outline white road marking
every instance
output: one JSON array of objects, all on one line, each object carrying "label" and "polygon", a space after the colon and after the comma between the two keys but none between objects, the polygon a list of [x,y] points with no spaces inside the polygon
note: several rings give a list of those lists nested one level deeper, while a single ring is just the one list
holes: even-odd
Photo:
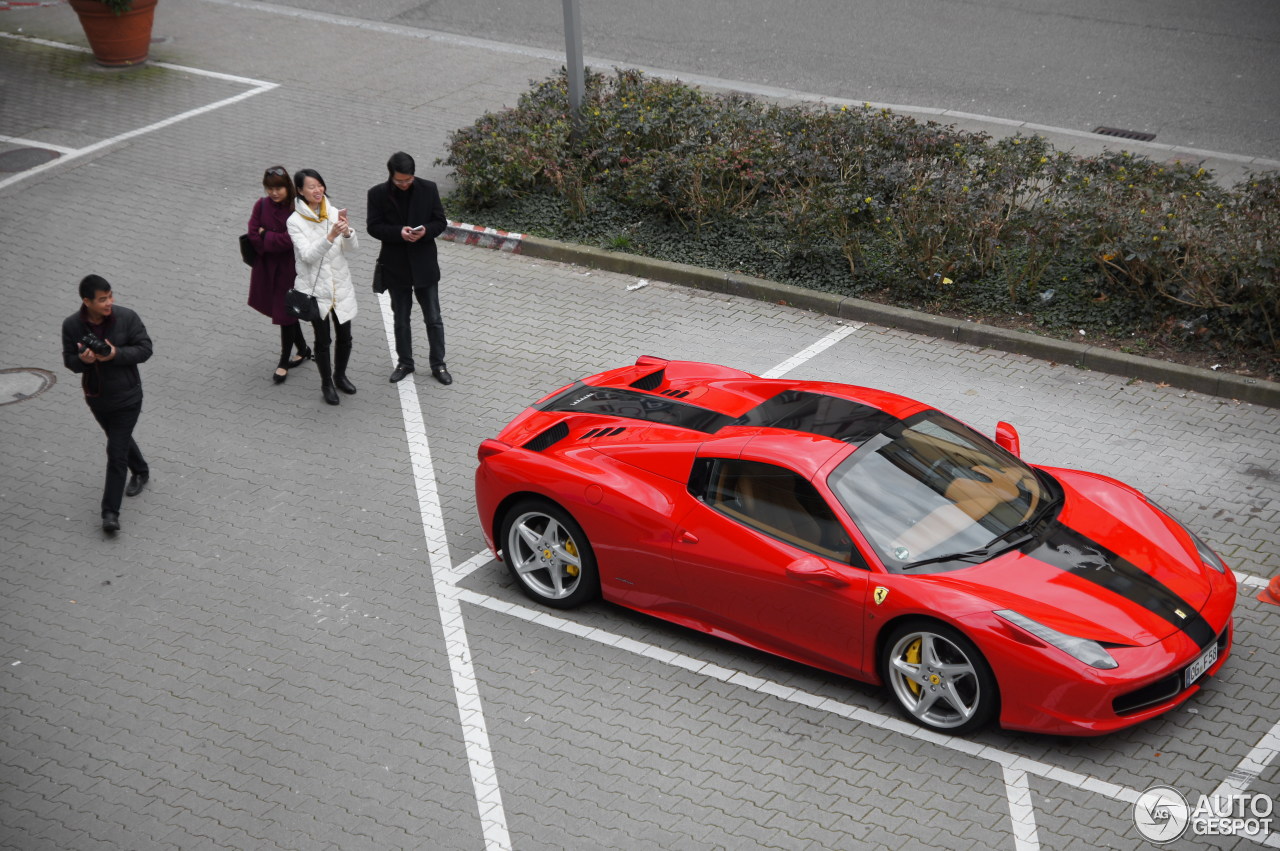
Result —
[{"label": "white road marking", "polygon": [[1026,772],[1006,766],[1002,766],[1003,775],[1005,780],[1015,842],[1015,851],[1038,851],[1040,846],[1036,827],[1034,806],[1029,785],[1027,779]]},{"label": "white road marking", "polygon": [[[63,156],[26,170],[0,181],[0,190],[45,171],[111,146],[238,102],[276,88],[279,84],[243,77],[166,63],[156,62],[152,66],[253,86],[250,90],[207,105],[189,110],[143,127],[132,130],[78,149],[70,149],[35,141],[28,142],[33,145],[59,151]],[[28,38],[0,31],[0,37],[73,51],[88,53],[88,49],[80,46],[34,38]]]},{"label": "white road marking", "polygon": [[1270,730],[1223,781],[1214,792],[1214,796],[1242,795],[1249,787],[1267,768],[1280,751],[1280,722],[1277,722]]},{"label": "white road marking", "polygon": [[[487,851],[510,851],[511,843],[473,662],[458,599],[458,589],[452,580],[456,574],[451,561],[426,430],[414,380],[409,378],[398,383],[397,387],[416,489],[422,526],[452,679],[469,767]],[[393,362],[395,358],[394,320],[389,297],[385,294],[378,297],[387,342]]]},{"label": "white road marking", "polygon": [[863,327],[865,323],[855,323],[848,325],[842,325],[820,340],[814,343],[792,357],[762,374],[762,378],[779,378],[795,368],[806,362],[855,331]]}]

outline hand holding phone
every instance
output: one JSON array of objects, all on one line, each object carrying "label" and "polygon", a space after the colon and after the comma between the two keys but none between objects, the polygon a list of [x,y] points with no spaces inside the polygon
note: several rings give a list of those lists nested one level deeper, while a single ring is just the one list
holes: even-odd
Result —
[{"label": "hand holding phone", "polygon": [[411,232],[416,233],[425,233],[425,225],[420,225],[415,227],[410,228]]}]

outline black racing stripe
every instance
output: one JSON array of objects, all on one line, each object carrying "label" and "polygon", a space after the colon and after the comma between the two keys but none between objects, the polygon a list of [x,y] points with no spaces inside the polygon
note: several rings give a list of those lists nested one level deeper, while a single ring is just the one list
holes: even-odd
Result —
[{"label": "black racing stripe", "polygon": [[1034,546],[1024,551],[1030,556],[1101,586],[1154,613],[1185,632],[1201,648],[1207,647],[1216,637],[1213,630],[1194,607],[1132,563],[1085,536],[1056,522],[1053,529]]},{"label": "black racing stripe", "polygon": [[542,411],[574,412],[606,415],[677,426],[711,434],[731,422],[733,418],[715,411],[664,397],[623,389],[592,386],[579,382],[565,391],[535,407]]},{"label": "black racing stripe", "polygon": [[787,390],[762,403],[736,420],[733,425],[774,427],[831,437],[859,447],[868,440],[898,422],[897,418],[878,408],[838,397],[804,391]]}]

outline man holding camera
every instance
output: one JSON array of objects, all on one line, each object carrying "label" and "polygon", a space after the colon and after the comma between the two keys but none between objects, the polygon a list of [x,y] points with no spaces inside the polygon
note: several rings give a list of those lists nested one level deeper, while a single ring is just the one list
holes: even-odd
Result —
[{"label": "man holding camera", "polygon": [[[433,376],[442,384],[452,384],[452,378],[445,364],[444,328],[438,294],[440,275],[435,240],[448,226],[436,183],[414,176],[415,162],[409,154],[397,151],[387,161],[388,181],[373,186],[367,193],[366,230],[382,243],[376,275],[381,287],[389,291],[394,318],[394,336],[398,363],[389,380],[394,384],[415,370],[412,340],[412,310],[415,297],[422,309],[429,341],[429,362]],[[380,292],[379,283],[375,281],[375,289]]]},{"label": "man holding camera", "polygon": [[81,375],[82,389],[89,408],[107,436],[107,471],[101,505],[103,530],[112,534],[120,529],[119,514],[123,495],[136,496],[145,488],[149,479],[149,468],[132,436],[141,411],[143,395],[138,365],[152,357],[152,343],[139,316],[130,309],[115,305],[111,285],[101,276],[90,274],[81,279],[79,291],[83,306],[63,321],[62,332],[64,365],[70,370]]}]

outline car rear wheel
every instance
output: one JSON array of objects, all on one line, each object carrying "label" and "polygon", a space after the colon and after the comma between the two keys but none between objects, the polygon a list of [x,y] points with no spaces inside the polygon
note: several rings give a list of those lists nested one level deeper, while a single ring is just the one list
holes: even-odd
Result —
[{"label": "car rear wheel", "polygon": [[900,708],[908,719],[936,731],[954,734],[968,733],[987,724],[996,712],[999,700],[996,681],[987,662],[975,645],[958,631],[941,623],[918,621],[897,626],[886,641],[882,664],[883,675],[889,683]]},{"label": "car rear wheel", "polygon": [[594,555],[583,531],[570,515],[558,506],[546,501],[529,499],[521,501],[505,514],[500,540],[504,543],[504,561],[524,593],[535,601],[557,608],[572,608],[593,599],[599,592],[599,582]]}]

